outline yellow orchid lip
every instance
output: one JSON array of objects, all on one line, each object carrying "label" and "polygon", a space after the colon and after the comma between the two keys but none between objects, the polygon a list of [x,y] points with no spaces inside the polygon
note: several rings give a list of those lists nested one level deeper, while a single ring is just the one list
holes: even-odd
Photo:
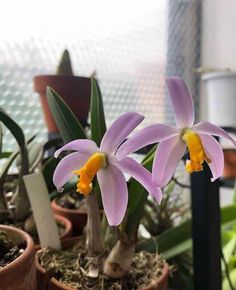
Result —
[{"label": "yellow orchid lip", "polygon": [[97,173],[101,168],[105,168],[107,164],[106,159],[106,155],[103,153],[98,152],[93,154],[90,157],[81,169],[72,172],[80,177],[79,178],[77,185],[77,191],[85,196],[86,196],[91,192],[92,188],[92,181]]},{"label": "yellow orchid lip", "polygon": [[186,171],[190,173],[199,171],[203,170],[203,164],[205,160],[208,163],[212,162],[211,161],[207,156],[205,152],[200,138],[198,134],[192,130],[190,129],[184,129],[182,132],[182,139],[186,144],[188,148],[190,155],[190,160],[187,160],[186,165]]}]

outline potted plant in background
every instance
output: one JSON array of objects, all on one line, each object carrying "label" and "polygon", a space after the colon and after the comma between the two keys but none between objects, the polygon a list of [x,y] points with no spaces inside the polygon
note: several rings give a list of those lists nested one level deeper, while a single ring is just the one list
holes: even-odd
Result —
[{"label": "potted plant in background", "polygon": [[34,244],[32,238],[28,234],[23,231],[16,228],[2,225],[0,225],[0,287],[1,289],[20,290],[36,290],[36,278],[35,255],[35,251]]},{"label": "potted plant in background", "polygon": [[74,76],[69,53],[66,49],[63,53],[60,61],[55,75],[39,75],[34,77],[34,87],[35,91],[39,93],[42,106],[47,127],[49,133],[58,133],[58,129],[51,114],[48,104],[46,96],[47,86],[48,86],[54,89],[59,93],[81,123],[83,127],[87,126],[87,120],[90,102],[90,78],[77,76]]},{"label": "potted plant in background", "polygon": [[[26,141],[23,130],[21,128],[6,112],[0,109],[0,121],[8,128],[15,138],[18,144],[18,150],[14,152],[1,152],[1,158],[6,159],[3,164],[0,174],[0,221],[2,224],[16,226],[28,232],[34,239],[37,245],[38,241],[37,231],[33,216],[29,199],[23,180],[24,176],[33,172],[41,170],[41,166],[43,155],[43,150],[44,144],[35,141],[35,135],[30,140]],[[72,230],[72,226],[69,220],[68,220],[58,215],[54,217],[56,218],[61,235],[61,237],[70,237]],[[9,173],[11,166],[15,160],[16,168],[18,173],[13,175]],[[0,146],[2,151],[2,138]]]}]

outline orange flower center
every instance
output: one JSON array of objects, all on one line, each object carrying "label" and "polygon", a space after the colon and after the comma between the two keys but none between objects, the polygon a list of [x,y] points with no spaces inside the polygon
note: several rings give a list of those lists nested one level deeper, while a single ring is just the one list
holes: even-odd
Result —
[{"label": "orange flower center", "polygon": [[186,144],[188,148],[190,155],[190,160],[187,160],[186,164],[186,168],[187,172],[191,173],[195,171],[201,171],[203,168],[203,162],[205,161],[208,163],[212,162],[211,161],[207,156],[205,152],[200,138],[198,134],[191,130],[188,129],[183,131],[182,139]]},{"label": "orange flower center", "polygon": [[94,153],[87,161],[82,168],[73,172],[75,174],[79,176],[79,179],[77,185],[77,191],[85,196],[86,196],[91,192],[92,188],[92,181],[99,170],[100,169],[106,167],[106,155],[102,153]]}]

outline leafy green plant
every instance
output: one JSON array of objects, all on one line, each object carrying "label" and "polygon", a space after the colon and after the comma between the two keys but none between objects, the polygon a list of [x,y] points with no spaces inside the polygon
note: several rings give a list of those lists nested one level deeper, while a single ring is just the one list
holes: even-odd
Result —
[{"label": "leafy green plant", "polygon": [[[8,217],[12,218],[17,221],[21,221],[25,219],[29,215],[30,211],[30,204],[23,180],[23,176],[33,172],[37,165],[40,161],[42,156],[43,149],[43,145],[34,141],[35,136],[30,139],[31,140],[26,141],[23,131],[19,125],[4,111],[0,108],[0,122],[5,125],[7,129],[11,132],[15,139],[18,145],[18,150],[9,154],[4,154],[7,158],[2,167],[0,174],[0,213],[1,211],[0,219],[4,220]],[[9,170],[14,161],[16,161],[18,172],[16,186],[14,193],[10,201],[6,202],[6,197],[4,191],[4,185],[8,176]],[[4,135],[1,132],[1,141]]]},{"label": "leafy green plant", "polygon": [[71,62],[70,55],[68,50],[64,50],[63,54],[62,55],[58,65],[56,74],[58,75],[71,76],[73,75],[73,71]]}]

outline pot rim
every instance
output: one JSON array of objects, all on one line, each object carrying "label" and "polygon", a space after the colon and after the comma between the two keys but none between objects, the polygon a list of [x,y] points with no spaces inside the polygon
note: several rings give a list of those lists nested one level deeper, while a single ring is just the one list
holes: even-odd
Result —
[{"label": "pot rim", "polygon": [[67,234],[71,232],[72,234],[72,225],[71,221],[67,218],[59,214],[54,214],[55,219],[62,222],[65,226],[65,230],[64,231],[60,237],[60,239],[63,239]]},{"label": "pot rim", "polygon": [[236,77],[236,72],[234,71],[222,71],[218,72],[214,72],[204,73],[201,78],[202,78],[202,80],[206,82],[207,81],[212,79],[223,78],[227,78],[231,77],[232,78]]},{"label": "pot rim", "polygon": [[74,214],[78,213],[87,215],[87,214],[86,210],[75,209],[71,209],[65,208],[61,206],[56,203],[56,197],[51,203],[51,205],[52,207],[61,211],[65,213],[74,213]]},{"label": "pot rim", "polygon": [[35,253],[34,244],[33,240],[30,235],[22,230],[11,226],[1,225],[0,224],[0,229],[1,231],[5,231],[7,233],[17,233],[15,234],[21,238],[19,239],[21,239],[26,242],[26,248],[22,254],[13,261],[5,266],[1,269],[0,270],[0,277],[1,275],[5,275],[9,272],[10,272],[13,266],[16,267],[20,267],[20,264],[24,263],[28,258],[28,256],[29,256]]},{"label": "pot rim", "polygon": [[37,75],[33,77],[34,82],[40,79],[42,80],[43,79],[74,79],[83,80],[87,79],[86,80],[90,79],[90,77],[83,76],[69,75],[64,75],[48,74],[43,74],[41,75]]}]

